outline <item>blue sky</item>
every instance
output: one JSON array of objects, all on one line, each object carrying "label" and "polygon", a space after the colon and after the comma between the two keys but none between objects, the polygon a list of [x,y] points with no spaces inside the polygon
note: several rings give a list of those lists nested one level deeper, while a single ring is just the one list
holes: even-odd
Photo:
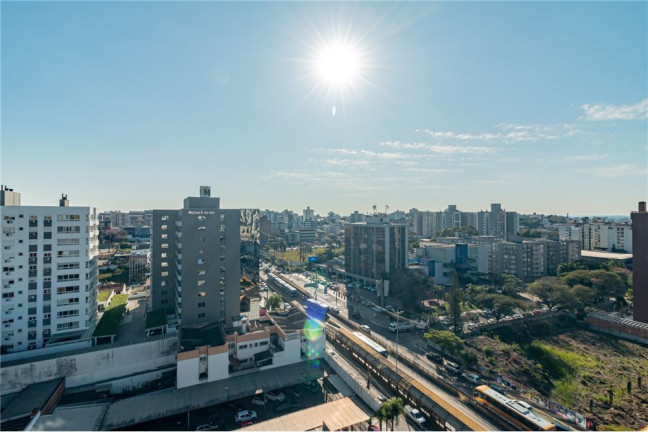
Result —
[{"label": "blue sky", "polygon": [[[648,3],[582,2],[288,3],[170,2],[2,2],[2,182],[22,192],[24,205],[53,205],[64,191],[74,205],[93,205],[101,209],[179,208],[185,196],[196,195],[198,185],[210,185],[225,207],[289,208],[298,211],[310,205],[317,213],[367,211],[375,204],[380,208],[441,210],[451,203],[468,212],[487,208],[492,201],[519,212],[624,214],[636,209],[636,202],[648,197],[648,42]],[[322,42],[343,39],[361,55],[360,77],[350,86],[332,91],[314,75],[313,61]]]}]

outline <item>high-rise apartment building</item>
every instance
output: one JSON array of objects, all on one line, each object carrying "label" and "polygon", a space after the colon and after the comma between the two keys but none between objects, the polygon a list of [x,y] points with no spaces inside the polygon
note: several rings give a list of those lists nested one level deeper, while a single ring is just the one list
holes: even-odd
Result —
[{"label": "high-rise apartment building", "polygon": [[580,236],[583,250],[602,250],[614,252],[619,251],[623,251],[631,254],[633,250],[632,239],[632,227],[624,224],[604,223],[585,223],[580,228]]},{"label": "high-rise apartment building", "polygon": [[497,203],[491,203],[490,220],[490,235],[497,236],[503,236],[505,233],[505,213],[502,209],[501,204]]},{"label": "high-rise apartment building", "polygon": [[368,217],[364,223],[345,224],[345,272],[376,280],[380,280],[383,274],[388,274],[393,270],[406,268],[408,252],[407,225],[401,224],[392,224],[383,217]]},{"label": "high-rise apartment building", "polygon": [[58,206],[20,206],[20,195],[3,187],[1,212],[2,216],[2,353],[41,348],[48,344],[87,337],[95,327],[97,304],[97,275],[98,233],[96,208],[87,207],[70,207],[66,196],[62,197]]},{"label": "high-rise apartment building", "polygon": [[646,201],[639,202],[638,211],[631,213],[632,222],[633,256],[633,318],[637,321],[648,323],[648,212],[646,212]]},{"label": "high-rise apartment building", "polygon": [[[208,187],[201,187],[201,197],[187,197],[181,210],[153,210],[151,266],[151,296],[154,309],[165,308],[168,313],[175,313],[181,326],[185,327],[200,324],[219,323],[226,328],[238,327],[240,321],[241,267],[241,225],[242,211],[237,209],[220,209],[220,198],[211,198]],[[245,217],[250,220],[258,234],[260,227],[258,209],[255,216],[251,214]],[[258,259],[255,270],[258,275]]]},{"label": "high-rise apartment building", "polygon": [[313,220],[314,216],[314,210],[312,209],[308,206],[307,208],[303,210],[303,216],[304,222],[310,222]]}]

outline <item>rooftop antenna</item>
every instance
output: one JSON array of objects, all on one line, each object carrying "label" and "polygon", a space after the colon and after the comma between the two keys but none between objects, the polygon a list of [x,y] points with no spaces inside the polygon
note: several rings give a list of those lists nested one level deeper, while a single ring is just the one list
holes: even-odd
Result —
[{"label": "rooftop antenna", "polygon": [[373,205],[373,214],[376,215],[377,213],[377,206],[375,205]]},{"label": "rooftop antenna", "polygon": [[388,211],[389,207],[389,205],[385,205],[385,215],[387,216]]}]

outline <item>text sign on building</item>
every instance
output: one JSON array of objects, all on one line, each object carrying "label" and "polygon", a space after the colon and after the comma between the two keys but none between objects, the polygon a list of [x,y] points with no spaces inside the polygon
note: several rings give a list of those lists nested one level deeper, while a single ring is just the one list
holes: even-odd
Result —
[{"label": "text sign on building", "polygon": [[308,262],[316,262],[318,261],[318,257],[316,256],[309,256],[308,258]]},{"label": "text sign on building", "polygon": [[215,211],[211,210],[189,210],[188,209],[187,214],[192,215],[215,215],[216,213]]}]

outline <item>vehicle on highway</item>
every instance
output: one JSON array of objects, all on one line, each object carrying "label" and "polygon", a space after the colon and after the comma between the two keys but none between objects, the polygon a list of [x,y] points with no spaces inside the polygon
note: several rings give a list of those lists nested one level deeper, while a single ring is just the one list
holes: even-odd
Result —
[{"label": "vehicle on highway", "polygon": [[378,306],[374,306],[373,308],[372,306],[372,310],[376,312],[383,312],[383,309],[382,308]]},{"label": "vehicle on highway", "polygon": [[367,325],[360,325],[359,328],[363,331],[367,333],[370,333],[371,331],[370,327]]},{"label": "vehicle on highway", "polygon": [[259,406],[265,406],[265,405],[267,402],[265,395],[261,395],[263,396],[255,396],[251,401],[252,404]]},{"label": "vehicle on highway", "polygon": [[386,305],[385,309],[391,312],[396,312],[396,309],[391,305]]},{"label": "vehicle on highway", "polygon": [[255,420],[257,419],[257,415],[256,411],[246,410],[241,410],[236,413],[235,420],[236,423],[242,422],[244,421]]},{"label": "vehicle on highway", "polygon": [[218,425],[204,424],[202,424],[195,428],[195,431],[211,431],[218,430]]},{"label": "vehicle on highway", "polygon": [[477,385],[481,384],[481,380],[479,376],[475,374],[469,373],[463,373],[461,376],[463,379],[473,384]]},{"label": "vehicle on highway", "polygon": [[444,360],[443,367],[444,365],[445,370],[453,374],[457,374],[461,373],[461,367],[457,364],[447,360]]},{"label": "vehicle on highway", "polygon": [[359,332],[353,332],[354,336],[355,336],[360,340],[377,352],[384,357],[388,357],[388,351],[382,346],[376,342],[365,335]]},{"label": "vehicle on highway", "polygon": [[363,317],[362,316],[356,309],[351,315],[351,317],[354,319],[359,320]]},{"label": "vehicle on highway", "polygon": [[265,394],[268,400],[277,401],[281,402],[285,400],[285,395],[281,392],[274,391],[270,391]]},{"label": "vehicle on highway", "polygon": [[425,419],[422,413],[417,409],[410,407],[412,406],[406,405],[404,408],[405,411],[407,416],[408,417],[415,422],[420,425],[422,425],[425,423]]},{"label": "vehicle on highway", "polygon": [[396,322],[391,322],[389,325],[389,329],[391,332],[402,331],[408,331],[414,327],[412,324],[405,322],[398,323]]},{"label": "vehicle on highway", "polygon": [[431,361],[438,363],[443,363],[443,357],[436,353],[432,352],[428,352],[427,354],[426,352],[426,358]]},{"label": "vehicle on highway", "polygon": [[473,397],[476,403],[496,416],[505,420],[517,429],[522,430],[544,431],[557,429],[555,425],[533,411],[529,405],[524,402],[511,399],[497,392],[487,385],[482,385],[477,387],[473,391]]},{"label": "vehicle on highway", "polygon": [[336,306],[330,306],[329,309],[331,312],[338,314],[340,313],[340,309]]}]

